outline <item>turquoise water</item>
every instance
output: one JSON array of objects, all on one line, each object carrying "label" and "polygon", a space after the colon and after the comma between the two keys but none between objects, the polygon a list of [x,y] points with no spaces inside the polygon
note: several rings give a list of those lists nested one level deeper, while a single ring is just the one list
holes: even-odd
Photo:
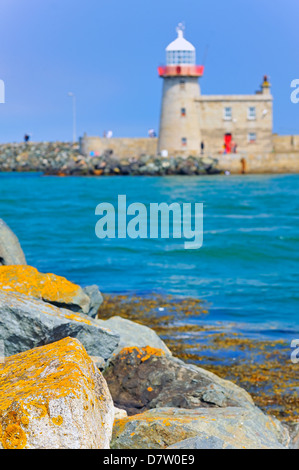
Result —
[{"label": "turquoise water", "polygon": [[[248,324],[248,327],[266,327],[293,336],[299,322],[298,267],[299,227],[299,175],[286,175],[191,177],[76,177],[64,178],[27,174],[0,174],[0,215],[18,235],[29,264],[36,266],[41,272],[54,272],[82,285],[98,284],[103,292],[118,292],[146,294],[156,292],[201,298],[208,302],[210,307],[210,320],[226,320]],[[126,194],[128,203],[139,202],[146,204],[154,202],[204,202],[204,246],[198,250],[184,250],[183,240],[147,239],[113,239],[99,240],[95,235],[95,225],[99,217],[95,216],[95,207],[102,202],[117,204],[117,195]]]}]

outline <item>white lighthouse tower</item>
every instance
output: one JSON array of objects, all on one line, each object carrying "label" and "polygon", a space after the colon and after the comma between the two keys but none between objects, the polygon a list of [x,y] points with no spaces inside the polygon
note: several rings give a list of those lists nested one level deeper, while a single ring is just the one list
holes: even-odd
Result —
[{"label": "white lighthouse tower", "polygon": [[159,75],[163,78],[163,90],[158,147],[158,152],[167,155],[180,155],[184,156],[193,155],[198,155],[200,152],[200,145],[201,139],[200,134],[198,109],[196,105],[196,100],[199,99],[200,93],[198,78],[203,75],[204,67],[196,65],[196,51],[194,46],[184,38],[184,26],[180,23],[177,28],[178,38],[170,43],[166,49],[166,65],[158,68]]}]

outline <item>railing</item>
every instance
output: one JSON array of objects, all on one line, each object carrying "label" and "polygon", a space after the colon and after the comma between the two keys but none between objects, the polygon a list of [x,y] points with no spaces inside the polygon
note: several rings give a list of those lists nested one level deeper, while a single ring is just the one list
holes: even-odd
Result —
[{"label": "railing", "polygon": [[200,65],[169,65],[167,66],[162,66],[158,67],[158,72],[160,77],[182,76],[199,77],[203,76],[204,70],[204,66]]}]

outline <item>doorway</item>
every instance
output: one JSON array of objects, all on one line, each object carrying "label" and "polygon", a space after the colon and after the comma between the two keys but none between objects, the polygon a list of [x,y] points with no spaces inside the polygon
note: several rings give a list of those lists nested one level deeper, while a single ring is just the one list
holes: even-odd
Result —
[{"label": "doorway", "polygon": [[224,153],[231,153],[232,151],[232,134],[230,133],[226,133],[224,136]]}]

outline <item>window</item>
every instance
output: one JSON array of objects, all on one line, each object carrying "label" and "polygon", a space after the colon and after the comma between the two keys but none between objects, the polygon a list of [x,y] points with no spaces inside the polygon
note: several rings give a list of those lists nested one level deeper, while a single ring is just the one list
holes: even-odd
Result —
[{"label": "window", "polygon": [[186,108],[181,108],[181,116],[184,117],[186,116]]},{"label": "window", "polygon": [[256,141],[256,134],[255,132],[252,132],[248,133],[248,139],[249,143],[255,143]]},{"label": "window", "polygon": [[195,51],[183,51],[177,50],[179,51],[167,51],[167,65],[189,64],[195,64],[196,60],[195,53]]},{"label": "window", "polygon": [[224,110],[224,119],[227,120],[232,120],[232,108],[230,107],[225,107]]},{"label": "window", "polygon": [[254,107],[249,107],[248,110],[248,119],[253,120],[257,119],[256,118],[256,108]]},{"label": "window", "polygon": [[182,146],[186,146],[187,144],[187,138],[183,137],[181,140],[182,144]]}]

